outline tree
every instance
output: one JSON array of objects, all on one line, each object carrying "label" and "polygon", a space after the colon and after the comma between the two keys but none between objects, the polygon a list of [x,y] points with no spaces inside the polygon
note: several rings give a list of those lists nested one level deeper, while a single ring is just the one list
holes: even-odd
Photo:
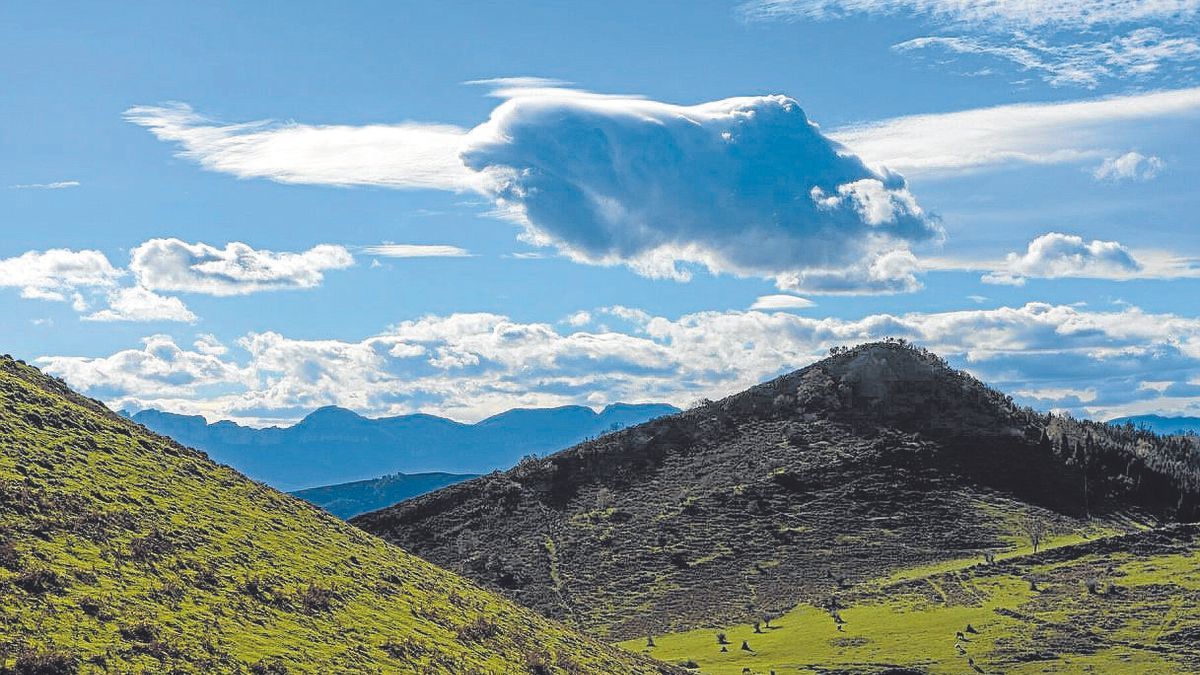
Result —
[{"label": "tree", "polygon": [[1033,548],[1033,552],[1037,553],[1048,531],[1048,526],[1042,519],[1031,516],[1024,518],[1021,522],[1021,528],[1027,536]]}]

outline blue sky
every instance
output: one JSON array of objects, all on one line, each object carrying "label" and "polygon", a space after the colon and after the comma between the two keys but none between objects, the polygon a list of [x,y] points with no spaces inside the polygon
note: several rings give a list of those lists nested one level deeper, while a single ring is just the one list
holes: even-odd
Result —
[{"label": "blue sky", "polygon": [[286,8],[213,3],[29,4],[5,8],[0,20],[0,184],[0,349],[31,361],[117,407],[152,407],[261,424],[289,421],[320,405],[341,404],[372,416],[425,410],[469,421],[514,406],[691,400],[719,396],[813,361],[833,346],[893,335],[914,339],[1035,407],[1103,418],[1132,412],[1200,413],[1199,197],[1200,47],[1195,0],[1089,0],[1068,4],[926,0],[736,0],[680,3],[354,3],[292,3]]}]

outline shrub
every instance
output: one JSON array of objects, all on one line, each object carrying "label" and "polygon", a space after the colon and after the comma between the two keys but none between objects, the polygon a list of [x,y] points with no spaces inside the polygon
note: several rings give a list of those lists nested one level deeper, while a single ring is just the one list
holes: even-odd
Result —
[{"label": "shrub", "polygon": [[61,592],[64,587],[64,582],[55,571],[42,568],[27,570],[13,579],[13,583],[19,588],[31,594],[44,594],[50,592]]},{"label": "shrub", "polygon": [[460,642],[481,642],[493,638],[499,633],[499,629],[495,622],[483,616],[479,616],[473,621],[459,628],[457,632],[457,637]]},{"label": "shrub", "polygon": [[334,589],[321,587],[311,583],[296,594],[296,599],[303,611],[311,614],[330,610],[335,594]]},{"label": "shrub", "polygon": [[273,659],[261,659],[250,666],[249,670],[254,675],[287,675],[288,671],[287,667],[277,658]]},{"label": "shrub", "polygon": [[76,656],[65,652],[57,651],[40,652],[29,650],[24,650],[17,655],[15,663],[10,672],[14,675],[72,675],[77,672],[80,661]]},{"label": "shrub", "polygon": [[0,567],[15,572],[20,571],[21,567],[21,557],[19,552],[11,541],[5,541],[0,544]]}]

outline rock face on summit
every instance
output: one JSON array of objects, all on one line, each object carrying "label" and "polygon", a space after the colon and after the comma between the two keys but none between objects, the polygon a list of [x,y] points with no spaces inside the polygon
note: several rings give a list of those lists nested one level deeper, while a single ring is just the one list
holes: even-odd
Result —
[{"label": "rock face on summit", "polygon": [[587,442],[544,459],[462,483],[353,520],[354,524],[507,594],[544,613],[608,637],[622,638],[749,619],[803,602],[823,603],[859,581],[924,564],[977,555],[1008,546],[1032,518],[1051,531],[1076,528],[1089,518],[1103,518],[1113,527],[1135,520],[1191,519],[1195,514],[1198,454],[1194,439],[1158,437],[1149,432],[1048,416],[1024,408],[927,352],[892,342],[839,350],[824,361],[723,400]]}]

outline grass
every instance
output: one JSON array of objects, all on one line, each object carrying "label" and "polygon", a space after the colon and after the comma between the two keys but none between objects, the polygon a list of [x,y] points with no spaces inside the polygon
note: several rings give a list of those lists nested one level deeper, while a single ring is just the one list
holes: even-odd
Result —
[{"label": "grass", "polygon": [[[894,666],[936,673],[991,672],[1020,673],[1050,672],[1155,673],[1195,672],[1200,665],[1200,593],[1200,546],[1192,529],[1185,534],[1162,535],[1153,531],[1109,540],[1115,550],[1100,548],[1101,538],[1064,535],[1049,541],[1038,556],[1022,548],[1004,553],[994,565],[944,563],[847,589],[836,611],[803,603],[758,632],[748,624],[654,636],[655,648],[646,648],[645,638],[621,643],[625,648],[673,663],[692,663],[705,675],[755,673],[878,672]],[[722,653],[717,633],[725,633],[728,644]],[[1164,536],[1172,540],[1167,544],[1149,538]],[[1149,553],[1143,541],[1157,541]]]},{"label": "grass", "polygon": [[0,670],[51,660],[55,669],[35,672],[204,673],[658,673],[659,666],[575,633],[362,532],[301,501],[254,482],[73,395],[32,368],[0,358]]}]

